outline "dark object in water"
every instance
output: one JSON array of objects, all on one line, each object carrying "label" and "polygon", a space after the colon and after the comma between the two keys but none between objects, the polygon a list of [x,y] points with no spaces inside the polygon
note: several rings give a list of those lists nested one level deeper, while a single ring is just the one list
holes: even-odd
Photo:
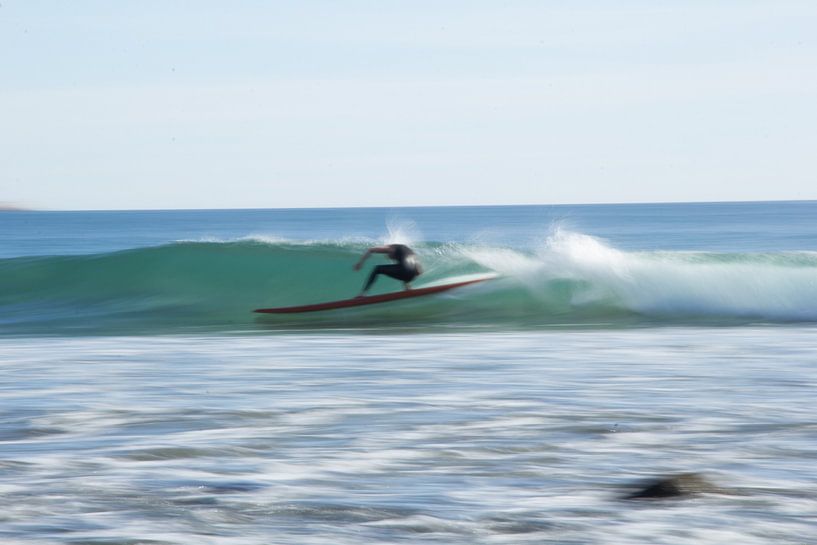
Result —
[{"label": "dark object in water", "polygon": [[709,481],[700,474],[696,473],[684,473],[677,475],[653,479],[641,483],[635,492],[625,495],[623,499],[634,500],[682,498],[704,493],[718,493],[724,491]]}]

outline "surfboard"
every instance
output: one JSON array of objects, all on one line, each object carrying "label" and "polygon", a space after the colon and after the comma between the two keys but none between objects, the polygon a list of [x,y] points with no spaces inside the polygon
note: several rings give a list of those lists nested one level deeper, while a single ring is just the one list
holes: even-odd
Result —
[{"label": "surfboard", "polygon": [[417,288],[402,291],[370,296],[366,296],[314,304],[297,306],[254,309],[254,313],[283,314],[314,312],[369,305],[435,294],[461,287],[486,281],[496,277],[492,275],[451,283]]}]

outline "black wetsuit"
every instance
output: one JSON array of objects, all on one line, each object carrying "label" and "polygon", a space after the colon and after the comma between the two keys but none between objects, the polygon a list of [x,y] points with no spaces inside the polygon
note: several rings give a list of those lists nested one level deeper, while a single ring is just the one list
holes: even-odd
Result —
[{"label": "black wetsuit", "polygon": [[397,262],[393,264],[383,265],[376,266],[372,271],[363,289],[364,293],[373,284],[377,276],[381,274],[388,276],[407,283],[422,273],[422,269],[413,251],[407,246],[400,244],[393,244],[389,246],[390,250],[388,254],[389,258]]}]

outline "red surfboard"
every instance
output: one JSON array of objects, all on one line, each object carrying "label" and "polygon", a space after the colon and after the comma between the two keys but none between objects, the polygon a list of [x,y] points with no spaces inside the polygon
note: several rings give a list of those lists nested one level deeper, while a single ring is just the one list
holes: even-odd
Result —
[{"label": "red surfboard", "polygon": [[386,293],[381,295],[365,296],[342,300],[299,306],[257,309],[252,312],[259,313],[281,314],[314,312],[375,304],[434,294],[492,279],[496,276],[490,276],[447,284],[412,289],[399,292]]}]

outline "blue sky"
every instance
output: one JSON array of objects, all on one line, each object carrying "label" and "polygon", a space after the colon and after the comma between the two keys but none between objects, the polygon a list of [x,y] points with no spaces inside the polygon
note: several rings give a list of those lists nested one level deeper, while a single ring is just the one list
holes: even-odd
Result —
[{"label": "blue sky", "polygon": [[0,0],[0,202],[45,209],[111,209],[698,201],[817,199],[817,1],[679,1],[263,2],[136,2]]}]

